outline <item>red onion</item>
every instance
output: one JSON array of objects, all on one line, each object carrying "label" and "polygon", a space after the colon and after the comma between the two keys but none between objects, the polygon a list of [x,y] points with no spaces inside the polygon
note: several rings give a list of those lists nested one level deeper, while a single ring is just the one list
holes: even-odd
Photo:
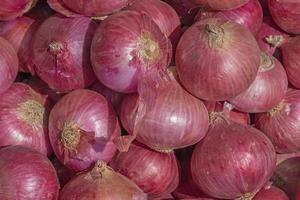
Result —
[{"label": "red onion", "polygon": [[158,26],[146,14],[133,11],[122,11],[105,19],[96,31],[92,44],[91,57],[95,73],[99,80],[106,86],[116,91],[120,92],[129,93],[137,91],[137,83],[140,76],[140,71],[147,68],[160,68],[158,69],[166,68],[169,63],[172,56],[172,48],[169,40],[160,30]]},{"label": "red onion", "polygon": [[289,89],[285,96],[284,100],[272,109],[267,113],[263,113],[256,116],[256,127],[266,134],[270,139],[274,145],[277,152],[281,153],[285,153],[296,152],[300,151],[300,136],[299,138],[300,130],[300,90]]},{"label": "red onion", "polygon": [[47,0],[47,1],[51,8],[60,13],[68,17],[78,17],[79,15],[83,15],[87,16],[94,17],[102,16],[110,14],[119,10],[126,6],[129,0],[97,0],[89,1],[87,4],[86,0],[75,0],[77,1],[71,0]]},{"label": "red onion", "polygon": [[23,15],[23,14],[27,12],[36,4],[37,0],[3,0],[1,1],[0,14],[0,20],[3,21],[8,21],[16,18]]},{"label": "red onion", "polygon": [[110,103],[101,95],[95,92],[87,90],[76,90],[66,95],[55,105],[50,114],[49,123],[49,129],[50,141],[57,158],[67,167],[76,171],[81,171],[87,169],[99,159],[109,162],[115,154],[116,150],[113,140],[120,135],[120,129],[117,118]]},{"label": "red onion", "polygon": [[257,193],[253,199],[254,200],[289,200],[289,199],[285,193],[280,189],[274,186],[269,186],[262,189]]},{"label": "red onion", "polygon": [[272,56],[262,52],[261,57],[261,62],[260,66],[259,71],[254,81],[247,90],[243,92],[235,97],[228,101],[238,110],[245,112],[253,113],[266,112],[271,109],[279,103],[285,96],[288,86],[288,82],[286,73],[282,65],[277,59]]},{"label": "red onion", "polygon": [[239,8],[233,10],[225,11],[216,11],[208,9],[200,9],[200,10],[195,18],[196,21],[214,17],[220,18],[233,21],[242,25],[247,28],[254,34],[256,34],[260,28],[262,24],[263,18],[263,13],[262,8],[258,0],[250,0],[248,3]]},{"label": "red onion", "polygon": [[296,34],[300,34],[300,22],[299,24],[300,16],[300,2],[296,0],[290,0],[286,1],[278,0],[268,0],[268,4],[270,13],[277,25],[285,31],[289,33]]},{"label": "red onion", "polygon": [[1,95],[0,106],[0,147],[11,145],[22,145],[33,149],[45,155],[50,155],[52,152],[48,136],[48,118],[51,107],[51,105],[46,96],[36,92],[29,86],[23,83],[14,83],[8,90]]},{"label": "red onion", "polygon": [[7,90],[11,85],[13,83],[17,76],[18,68],[18,58],[16,53],[13,47],[8,41],[1,37],[0,38],[0,58],[1,62],[0,67],[0,72],[1,76],[0,83],[0,94]]},{"label": "red onion", "polygon": [[37,152],[27,148],[20,146],[10,146],[0,150],[0,166],[1,170],[0,174],[0,199],[5,200],[31,200],[35,199],[44,200],[53,200],[57,199],[59,190],[59,185],[55,170],[51,163],[47,158],[47,157]]},{"label": "red onion", "polygon": [[169,153],[163,153],[157,152],[139,144],[132,144],[127,152],[121,153],[116,156],[112,161],[111,165],[115,171],[120,173],[127,177],[133,181],[146,193],[147,193],[149,198],[157,198],[161,197],[165,194],[170,193],[174,191],[178,185],[179,181],[179,172],[176,158],[173,152]]},{"label": "red onion", "polygon": [[276,154],[273,146],[271,142],[263,133],[252,127],[243,125],[230,121],[219,113],[211,113],[210,115],[211,125],[206,137],[196,147],[193,153],[191,165],[191,170],[193,178],[200,188],[208,195],[218,198],[232,199],[239,198],[246,198],[251,196],[261,189],[271,176],[276,166]]},{"label": "red onion", "polygon": [[96,25],[91,19],[83,17],[73,18],[65,18],[57,15],[51,17],[44,21],[37,31],[34,39],[33,48],[33,61],[37,73],[40,78],[48,84],[50,88],[60,92],[66,92],[75,89],[83,88],[89,86],[95,79],[90,62],[90,46]]},{"label": "red onion", "polygon": [[72,179],[63,189],[60,194],[60,200],[81,199],[85,199],[94,200],[98,199],[107,200],[118,200],[116,199],[125,200],[147,200],[147,195],[143,193],[141,189],[133,182],[124,176],[120,174],[113,171],[112,169],[105,165],[105,163],[98,161],[95,167],[90,171],[81,173],[77,176]]},{"label": "red onion", "polygon": [[234,22],[229,21],[222,19],[212,18],[210,19],[202,20],[196,23],[185,32],[181,38],[176,51],[176,59],[177,69],[181,82],[186,89],[194,95],[202,99],[212,101],[219,101],[228,99],[237,95],[249,87],[255,78],[259,67],[260,59],[260,51],[256,41],[252,34],[244,27]]},{"label": "red onion", "polygon": [[62,164],[61,163],[56,157],[50,161],[52,162],[52,163],[56,171],[56,173],[58,177],[60,184],[61,188],[62,187],[69,181],[70,181],[70,179],[76,175],[76,171],[75,173],[74,171],[69,169]]},{"label": "red onion", "polygon": [[207,6],[211,8],[211,9],[218,10],[229,10],[238,8],[249,2],[249,0],[221,0],[223,1],[217,0],[193,0],[194,2],[203,6]]}]

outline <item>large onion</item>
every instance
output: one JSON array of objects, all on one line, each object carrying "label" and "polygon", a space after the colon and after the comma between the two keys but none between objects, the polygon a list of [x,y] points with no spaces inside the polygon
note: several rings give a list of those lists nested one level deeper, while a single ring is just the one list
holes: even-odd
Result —
[{"label": "large onion", "polygon": [[0,12],[0,20],[3,21],[8,21],[16,18],[23,15],[23,14],[27,12],[36,4],[37,0],[3,0],[1,1]]},{"label": "large onion", "polygon": [[248,0],[221,0],[223,1],[217,0],[193,0],[194,2],[203,6],[207,6],[211,8],[211,9],[218,10],[229,10],[241,7],[242,6],[248,2],[250,1]]},{"label": "large onion", "polygon": [[210,19],[202,20],[196,23],[185,32],[181,38],[176,51],[176,61],[177,69],[181,82],[186,89],[194,95],[202,99],[212,101],[219,101],[228,99],[237,95],[249,87],[255,78],[259,67],[260,59],[260,51],[256,41],[252,34],[245,28],[237,23],[221,19],[212,18]]},{"label": "large onion", "polygon": [[47,158],[47,157],[37,152],[24,147],[18,146],[10,146],[0,150],[0,184],[0,199],[3,200],[48,200],[56,200],[58,197],[59,185],[55,170],[51,163]]},{"label": "large onion", "polygon": [[139,144],[132,144],[127,152],[120,153],[114,158],[111,164],[114,170],[126,176],[137,184],[144,192],[148,194],[149,198],[157,198],[161,197],[165,194],[171,193],[175,190],[178,185],[179,181],[179,172],[176,158],[173,152],[169,153],[163,153],[157,152]]},{"label": "large onion", "polygon": [[285,193],[280,189],[274,186],[269,186],[265,187],[258,192],[253,199],[254,200],[289,200],[289,199]]},{"label": "large onion", "polygon": [[133,182],[124,176],[120,174],[115,172],[104,163],[100,161],[98,161],[95,167],[90,171],[82,173],[72,179],[63,189],[60,194],[60,200],[68,200],[72,199],[83,200],[83,199],[96,200],[100,199],[103,200],[147,200],[147,195],[143,193],[141,189]]},{"label": "large onion", "polygon": [[282,65],[277,59],[272,56],[262,52],[261,57],[261,62],[260,66],[259,71],[254,81],[247,90],[243,92],[237,96],[229,100],[231,104],[233,104],[236,109],[244,112],[257,113],[262,112],[266,112],[271,109],[279,103],[284,97],[288,87],[288,82],[286,73]]},{"label": "large onion", "polygon": [[93,34],[97,24],[90,19],[85,17],[71,18],[67,18],[56,15],[44,21],[35,34],[33,45],[33,61],[37,73],[40,78],[48,84],[50,88],[60,92],[66,92],[75,89],[83,88],[90,85],[95,79],[90,62],[90,47]]},{"label": "large onion", "polygon": [[122,11],[105,19],[95,33],[92,45],[91,56],[93,67],[97,77],[104,85],[119,92],[129,93],[137,91],[137,83],[140,76],[140,71],[149,68],[166,68],[172,56],[172,46],[167,37],[163,34],[155,23],[148,15],[134,11]]},{"label": "large onion", "polygon": [[120,135],[120,129],[117,118],[110,103],[101,95],[95,92],[87,90],[75,90],[65,96],[55,105],[50,114],[49,123],[50,142],[57,157],[65,166],[76,171],[81,171],[90,167],[99,159],[109,162],[116,152],[116,148],[113,142],[114,139]]},{"label": "large onion", "polygon": [[52,151],[49,140],[48,135],[48,118],[51,107],[50,103],[47,99],[47,96],[36,92],[29,86],[23,83],[14,83],[6,92],[1,95],[0,104],[0,146],[18,145],[22,145],[33,149],[45,155],[50,155]]}]

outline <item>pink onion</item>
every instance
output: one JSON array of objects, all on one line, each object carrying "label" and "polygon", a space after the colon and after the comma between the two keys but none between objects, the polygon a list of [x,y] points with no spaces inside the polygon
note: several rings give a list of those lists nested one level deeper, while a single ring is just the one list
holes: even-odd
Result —
[{"label": "pink onion", "polygon": [[200,9],[200,10],[195,18],[196,21],[214,17],[233,21],[242,25],[247,28],[254,34],[256,34],[260,28],[262,24],[263,18],[263,13],[262,8],[258,0],[250,0],[248,3],[239,8],[233,10],[223,11],[216,11],[208,9]]},{"label": "pink onion", "polygon": [[81,173],[72,179],[63,189],[60,194],[60,200],[81,199],[98,200],[96,199],[111,200],[147,200],[147,195],[133,182],[124,176],[120,174],[115,172],[109,167],[105,163],[98,161],[95,167],[90,171]]},{"label": "pink onion", "polygon": [[196,3],[203,6],[207,6],[211,8],[211,9],[218,10],[229,10],[238,8],[249,2],[249,0],[221,0],[223,1],[217,0],[192,0]]},{"label": "pink onion", "polygon": [[112,161],[111,165],[115,171],[120,173],[127,177],[133,181],[146,193],[147,193],[149,198],[157,198],[161,197],[165,194],[171,193],[175,190],[178,185],[179,181],[179,172],[176,158],[174,152],[168,153],[163,153],[157,152],[139,144],[132,144],[127,152],[120,153]]},{"label": "pink onion", "polygon": [[202,99],[210,101],[219,101],[228,99],[237,95],[248,88],[255,78],[259,67],[260,59],[260,51],[256,41],[252,34],[244,27],[236,23],[222,19],[210,18],[211,19],[202,20],[196,23],[185,32],[181,38],[176,51],[176,61],[177,69],[181,82],[186,89],[194,95]]},{"label": "pink onion", "polygon": [[10,146],[0,150],[0,170],[0,199],[5,200],[31,200],[35,199],[44,200],[54,200],[58,198],[59,186],[58,180],[56,175],[55,170],[51,163],[47,158],[47,157],[37,152],[27,148],[19,146]]},{"label": "pink onion", "polygon": [[277,152],[282,153],[298,152],[300,149],[300,135],[299,137],[300,131],[300,90],[289,89],[284,99],[276,106],[267,113],[263,113],[256,116],[256,127],[266,134],[270,139],[274,145]]},{"label": "pink onion", "polygon": [[1,1],[0,14],[0,21],[8,21],[16,18],[22,16],[22,15],[30,10],[36,4],[37,0],[3,0]]},{"label": "pink onion", "polygon": [[261,57],[261,62],[260,66],[259,71],[254,81],[247,90],[243,92],[235,97],[228,101],[238,110],[245,112],[253,113],[266,112],[271,109],[282,101],[285,96],[288,86],[288,82],[286,73],[282,65],[277,59],[272,56],[262,52]]},{"label": "pink onion", "polygon": [[83,17],[73,18],[67,18],[56,15],[45,20],[36,32],[33,45],[33,61],[37,73],[40,78],[48,84],[50,88],[60,92],[66,92],[75,89],[83,88],[89,86],[95,79],[90,62],[90,46],[96,25],[91,19]]},{"label": "pink onion", "polygon": [[206,137],[198,144],[197,144],[193,153],[191,165],[191,170],[194,180],[201,189],[207,194],[214,197],[227,199],[244,198],[251,196],[261,189],[271,176],[276,166],[276,154],[273,146],[271,142],[263,133],[252,127],[243,125],[230,121],[219,113],[211,113],[210,115],[211,125]]},{"label": "pink onion", "polygon": [[300,34],[300,22],[299,24],[300,16],[300,2],[296,0],[284,0],[286,1],[278,0],[268,0],[268,4],[270,13],[272,17],[278,26],[288,33],[296,34]]},{"label": "pink onion", "polygon": [[52,107],[46,96],[34,91],[31,87],[23,83],[14,83],[8,90],[1,95],[0,106],[0,146],[2,147],[12,145],[21,145],[26,147],[31,148],[45,155],[50,155],[52,152],[48,136],[48,118],[51,107]]},{"label": "pink onion", "polygon": [[57,157],[64,165],[73,170],[80,171],[87,169],[99,159],[109,162],[115,154],[116,150],[113,140],[120,135],[120,129],[117,118],[110,103],[101,95],[95,92],[87,90],[76,90],[61,98],[51,111],[49,121],[49,129],[50,141]]},{"label": "pink onion", "polygon": [[140,71],[147,68],[160,68],[158,69],[166,68],[169,63],[172,56],[172,48],[169,40],[160,30],[158,26],[152,21],[148,15],[134,11],[122,11],[105,19],[96,31],[92,44],[91,57],[95,73],[99,80],[106,86],[116,91],[126,93],[136,92],[138,79],[141,75]]},{"label": "pink onion", "polygon": [[289,199],[285,193],[280,189],[274,186],[269,186],[262,189],[257,193],[253,199],[254,200],[289,200]]},{"label": "pink onion", "polygon": [[56,171],[56,173],[58,177],[60,184],[61,188],[62,187],[69,181],[70,181],[70,179],[76,175],[76,172],[72,170],[69,169],[62,164],[61,163],[56,157],[50,161],[52,162],[52,163]]}]

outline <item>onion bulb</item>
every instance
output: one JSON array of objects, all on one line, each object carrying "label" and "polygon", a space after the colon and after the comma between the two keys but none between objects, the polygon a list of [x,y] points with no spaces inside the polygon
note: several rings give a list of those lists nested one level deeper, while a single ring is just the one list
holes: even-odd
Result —
[{"label": "onion bulb", "polygon": [[254,196],[253,200],[289,200],[288,196],[280,189],[274,186],[268,186],[263,188]]},{"label": "onion bulb", "polygon": [[31,8],[35,6],[35,5],[38,0],[3,0],[1,1],[0,12],[0,21],[7,21],[12,20],[23,15],[24,13],[28,12]]}]

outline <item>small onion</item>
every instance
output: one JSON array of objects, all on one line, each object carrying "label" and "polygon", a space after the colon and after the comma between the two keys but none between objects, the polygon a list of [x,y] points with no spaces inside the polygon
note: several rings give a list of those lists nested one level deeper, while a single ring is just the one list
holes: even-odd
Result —
[{"label": "small onion", "polygon": [[71,170],[66,167],[55,157],[55,158],[51,160],[52,163],[56,171],[56,173],[58,177],[60,184],[61,187],[63,187],[67,182],[71,180],[71,178],[75,176],[76,174],[77,173],[72,170]]},{"label": "small onion", "polygon": [[271,109],[283,100],[288,87],[288,82],[286,73],[282,65],[277,59],[272,56],[262,52],[261,57],[261,62],[260,66],[259,71],[254,81],[247,90],[243,92],[235,97],[228,101],[239,111],[253,113],[266,112]]},{"label": "small onion", "polygon": [[23,83],[14,83],[8,90],[1,95],[0,104],[0,146],[2,147],[12,145],[20,145],[28,147],[33,149],[45,155],[50,155],[52,151],[48,136],[48,118],[51,107],[51,105],[46,96],[34,91],[31,87]]},{"label": "small onion", "polygon": [[244,27],[236,23],[222,19],[212,18],[197,22],[185,32],[181,38],[176,51],[176,59],[177,71],[181,82],[186,89],[194,95],[202,99],[210,101],[219,101],[226,100],[235,96],[247,89],[254,80],[257,74],[260,62],[260,51],[256,41],[252,34]]},{"label": "small onion", "polygon": [[95,167],[90,171],[81,173],[72,179],[62,190],[60,194],[60,200],[68,200],[73,199],[82,200],[80,199],[97,200],[99,199],[104,200],[147,200],[147,195],[133,182],[124,176],[120,174],[115,172],[104,163],[98,160]]},{"label": "small onion", "polygon": [[221,0],[223,1],[217,0],[192,0],[196,3],[203,6],[207,6],[211,8],[211,9],[218,10],[229,10],[238,8],[249,2],[249,0]]},{"label": "small onion", "polygon": [[288,196],[280,189],[274,186],[269,186],[262,189],[254,196],[253,200],[289,200]]},{"label": "small onion", "polygon": [[0,21],[7,21],[12,20],[23,15],[25,13],[29,11],[35,5],[38,0],[3,0],[1,1],[0,12]]},{"label": "small onion", "polygon": [[262,8],[258,0],[250,0],[248,3],[239,8],[233,10],[225,11],[216,11],[208,9],[200,9],[200,10],[195,18],[196,22],[197,21],[209,18],[216,17],[233,21],[242,25],[250,30],[253,34],[257,33],[262,24],[263,18],[263,13]]},{"label": "small onion", "polygon": [[101,95],[95,92],[87,90],[76,90],[62,97],[51,111],[49,121],[49,129],[50,141],[57,158],[67,167],[75,171],[81,171],[90,167],[99,159],[109,163],[116,151],[116,147],[113,142],[114,139],[120,135],[120,129],[117,118],[110,103]]},{"label": "small onion", "polygon": [[67,92],[71,90],[83,88],[89,86],[95,79],[90,61],[90,46],[96,25],[91,19],[85,17],[71,18],[67,18],[55,15],[44,21],[35,34],[33,45],[33,64],[35,65],[35,69],[39,77],[48,84],[50,88],[60,92]]},{"label": "small onion", "polygon": [[300,90],[289,89],[286,94],[285,98],[276,106],[267,113],[258,114],[256,117],[256,124],[255,122],[256,127],[266,134],[270,139],[274,145],[277,152],[282,153],[287,153],[296,152],[300,151]]},{"label": "small onion", "polygon": [[47,157],[37,152],[27,148],[20,146],[10,146],[0,150],[0,184],[0,200],[55,200],[58,198],[59,186],[58,180],[56,175],[55,170],[51,163],[47,158]]},{"label": "small onion", "polygon": [[280,0],[268,0],[268,4],[270,13],[275,22],[280,28],[289,33],[296,34],[300,34],[300,22],[299,24],[300,18],[300,2],[297,0],[284,0],[286,1]]}]

